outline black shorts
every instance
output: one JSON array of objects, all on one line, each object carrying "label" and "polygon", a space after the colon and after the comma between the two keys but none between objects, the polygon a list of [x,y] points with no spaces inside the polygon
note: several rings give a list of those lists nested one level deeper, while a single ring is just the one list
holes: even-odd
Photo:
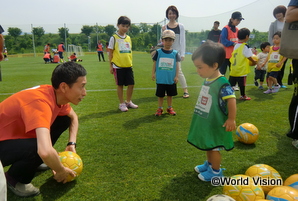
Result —
[{"label": "black shorts", "polygon": [[176,96],[177,94],[177,88],[176,84],[169,85],[167,84],[157,84],[156,93],[155,95],[158,97],[164,97],[165,95],[166,92],[167,94],[167,96]]},{"label": "black shorts", "polygon": [[272,71],[268,73],[269,78],[270,77],[277,78],[277,77],[279,73],[279,71]]},{"label": "black shorts", "polygon": [[229,81],[231,85],[232,86],[236,86],[237,82],[239,87],[246,86],[246,76],[241,77],[237,77],[231,76],[229,77]]},{"label": "black shorts", "polygon": [[60,58],[63,59],[64,57],[63,56],[63,52],[58,52]]},{"label": "black shorts", "polygon": [[133,71],[131,67],[127,68],[120,68],[118,69],[114,68],[114,75],[116,83],[116,85],[126,86],[129,85],[134,85],[134,76]]}]

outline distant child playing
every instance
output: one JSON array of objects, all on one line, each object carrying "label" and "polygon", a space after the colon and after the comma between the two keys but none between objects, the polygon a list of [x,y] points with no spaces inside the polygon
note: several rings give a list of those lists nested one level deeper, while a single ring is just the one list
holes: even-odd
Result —
[{"label": "distant child playing", "polygon": [[237,35],[238,39],[238,43],[234,46],[234,51],[232,52],[232,56],[230,59],[231,65],[231,69],[229,79],[230,85],[235,86],[237,82],[240,89],[240,100],[250,100],[251,98],[247,96],[246,96],[245,92],[246,80],[247,75],[250,71],[249,61],[251,61],[254,66],[256,63],[252,58],[253,54],[246,42],[249,40],[250,30],[246,28],[243,28],[238,31]]},{"label": "distant child playing", "polygon": [[[117,23],[118,31],[110,39],[108,49],[109,49],[110,73],[114,75],[116,81],[117,87],[117,93],[120,104],[119,105],[119,109],[123,112],[127,112],[129,107],[134,109],[138,108],[138,105],[135,105],[131,100],[133,92],[134,84],[134,76],[132,66],[132,45],[130,37],[126,33],[129,29],[131,24],[131,20],[125,16],[120,16]],[[126,101],[124,101],[123,92],[123,85],[127,86]]]},{"label": "distant child playing", "polygon": [[198,178],[204,181],[211,181],[211,178],[215,176],[223,176],[222,169],[220,168],[221,160],[220,150],[224,150],[228,151],[234,148],[232,133],[232,131],[236,129],[236,98],[233,90],[227,79],[220,73],[219,68],[225,60],[225,50],[222,44],[208,41],[202,45],[193,53],[192,58],[193,62],[197,69],[198,74],[207,80],[205,80],[199,95],[195,108],[187,140],[192,145],[201,150],[206,151],[207,159],[204,164],[195,167],[195,171],[199,173]]},{"label": "distant child playing", "polygon": [[[262,90],[264,89],[263,86],[263,84],[267,70],[267,64],[265,64],[262,68],[261,66],[265,61],[267,57],[270,50],[270,43],[268,42],[263,42],[260,46],[261,52],[257,56],[258,59],[257,64],[255,67],[255,75],[254,80],[255,86],[259,86],[258,88]],[[258,83],[258,79],[260,80],[260,84]]]},{"label": "distant child playing", "polygon": [[278,83],[276,77],[277,79],[278,74],[287,58],[279,54],[280,43],[281,37],[281,32],[279,31],[273,35],[273,43],[274,45],[270,47],[270,51],[265,62],[260,66],[263,67],[268,61],[268,70],[267,68],[268,76],[268,90],[264,92],[266,94],[275,93],[279,91],[280,86]]},{"label": "distant child playing", "polygon": [[170,115],[176,115],[176,113],[173,109],[172,104],[172,98],[177,95],[177,88],[176,84],[178,81],[179,67],[181,59],[180,55],[177,51],[172,49],[173,44],[175,39],[175,33],[171,30],[165,30],[162,34],[162,40],[164,47],[156,50],[153,54],[153,62],[154,60],[152,71],[152,80],[156,80],[157,89],[156,90],[156,95],[158,98],[158,108],[154,116],[161,116],[163,112],[163,100],[166,92],[167,96],[167,102],[168,106],[167,111]]}]

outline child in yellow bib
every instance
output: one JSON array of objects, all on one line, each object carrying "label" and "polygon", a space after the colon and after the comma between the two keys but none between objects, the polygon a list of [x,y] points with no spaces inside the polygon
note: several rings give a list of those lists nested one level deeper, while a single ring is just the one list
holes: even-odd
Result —
[{"label": "child in yellow bib", "polygon": [[237,36],[239,40],[238,42],[234,47],[234,51],[232,52],[232,56],[230,59],[231,65],[231,69],[229,79],[229,81],[232,86],[236,86],[237,82],[240,89],[240,100],[250,100],[251,98],[247,96],[246,96],[245,92],[246,80],[247,75],[250,71],[249,60],[255,65],[256,63],[252,58],[253,53],[249,47],[246,42],[249,40],[250,30],[246,28],[241,28],[238,32]]}]

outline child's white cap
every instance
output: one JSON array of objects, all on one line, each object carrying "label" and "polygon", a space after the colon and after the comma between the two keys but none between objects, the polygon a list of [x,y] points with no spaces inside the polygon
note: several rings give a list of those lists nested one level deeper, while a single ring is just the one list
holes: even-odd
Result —
[{"label": "child's white cap", "polygon": [[164,31],[163,31],[162,35],[162,39],[166,38],[170,38],[175,39],[175,33],[171,30],[166,30]]}]

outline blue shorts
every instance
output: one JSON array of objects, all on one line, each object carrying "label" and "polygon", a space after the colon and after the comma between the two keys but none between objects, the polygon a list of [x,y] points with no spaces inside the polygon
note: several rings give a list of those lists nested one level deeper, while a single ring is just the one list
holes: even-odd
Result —
[{"label": "blue shorts", "polygon": [[274,78],[278,78],[277,77],[279,73],[279,71],[272,71],[268,73],[268,76],[270,76]]},{"label": "blue shorts", "polygon": [[63,52],[58,52],[60,58],[63,59]]}]

